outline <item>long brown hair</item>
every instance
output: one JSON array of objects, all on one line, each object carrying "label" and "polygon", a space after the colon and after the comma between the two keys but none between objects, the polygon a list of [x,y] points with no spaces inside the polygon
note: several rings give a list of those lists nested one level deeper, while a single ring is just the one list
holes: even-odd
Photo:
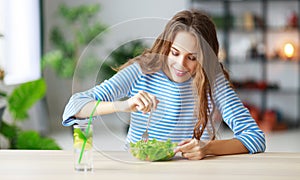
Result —
[{"label": "long brown hair", "polygon": [[[217,38],[215,26],[211,19],[205,14],[199,11],[195,10],[187,11],[189,10],[183,10],[185,11],[178,12],[166,25],[164,30],[155,41],[151,48],[148,50],[146,50],[139,56],[130,60],[119,68],[120,70],[126,67],[135,62],[139,63],[142,69],[143,73],[151,73],[156,72],[162,69],[165,69],[167,65],[166,61],[173,41],[176,35],[180,31],[186,31],[192,33],[200,42],[204,37],[204,39],[210,47],[215,55],[218,56],[219,48],[219,44]],[[194,133],[193,137],[199,140],[203,133],[207,125],[210,120],[209,115],[211,114],[211,110],[208,106],[208,98],[212,100],[212,94],[209,81],[204,69],[199,62],[196,68],[196,72],[193,79],[192,85],[195,90],[196,99],[195,114],[197,122],[194,128]],[[227,79],[229,78],[228,74],[221,64],[221,67]],[[211,127],[213,132],[212,133],[212,138],[215,139],[215,132],[214,127]]]}]

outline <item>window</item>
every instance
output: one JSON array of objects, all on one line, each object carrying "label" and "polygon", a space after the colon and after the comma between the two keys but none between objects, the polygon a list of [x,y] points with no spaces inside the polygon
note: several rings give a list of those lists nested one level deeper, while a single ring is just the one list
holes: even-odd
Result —
[{"label": "window", "polygon": [[1,46],[1,50],[4,55],[3,57],[0,57],[4,67],[5,75],[4,80],[5,84],[16,84],[37,79],[40,78],[41,74],[40,62],[41,56],[40,33],[40,21],[39,0],[29,0],[25,1],[21,0],[12,0],[6,1],[0,0],[2,9],[1,10],[1,17],[4,17],[4,23],[0,24],[0,28],[2,26],[4,36],[1,41],[2,44],[6,44]]}]

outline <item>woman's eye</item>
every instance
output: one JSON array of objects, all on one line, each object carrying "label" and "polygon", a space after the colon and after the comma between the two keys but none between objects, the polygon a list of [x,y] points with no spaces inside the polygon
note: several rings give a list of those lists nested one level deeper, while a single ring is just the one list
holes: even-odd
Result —
[{"label": "woman's eye", "polygon": [[196,57],[194,56],[188,56],[188,59],[192,61],[195,61],[196,59]]},{"label": "woman's eye", "polygon": [[177,56],[179,55],[179,53],[173,50],[171,50],[172,55]]}]

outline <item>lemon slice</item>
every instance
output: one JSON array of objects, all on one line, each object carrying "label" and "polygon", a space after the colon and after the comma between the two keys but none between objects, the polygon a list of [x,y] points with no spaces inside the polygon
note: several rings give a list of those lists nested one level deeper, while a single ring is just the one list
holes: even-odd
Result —
[{"label": "lemon slice", "polygon": [[[83,145],[84,141],[78,138],[75,138],[74,140],[73,147],[77,149],[81,149]],[[92,140],[93,139],[89,138],[86,143],[85,146],[85,150],[89,150],[92,149]]]},{"label": "lemon slice", "polygon": [[90,131],[88,138],[89,139],[87,139],[85,135],[81,130],[77,129],[78,130],[74,131],[74,140],[73,147],[77,149],[81,149],[83,145],[85,139],[86,140],[87,140],[86,144],[85,145],[85,150],[89,150],[92,149],[92,135],[91,137],[92,133]]}]

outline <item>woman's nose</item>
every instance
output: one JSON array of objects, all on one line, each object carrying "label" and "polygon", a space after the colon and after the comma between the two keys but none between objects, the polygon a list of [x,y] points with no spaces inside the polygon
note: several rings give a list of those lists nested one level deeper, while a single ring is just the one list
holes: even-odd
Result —
[{"label": "woman's nose", "polygon": [[182,67],[185,67],[186,63],[186,57],[184,56],[180,56],[178,62]]}]

